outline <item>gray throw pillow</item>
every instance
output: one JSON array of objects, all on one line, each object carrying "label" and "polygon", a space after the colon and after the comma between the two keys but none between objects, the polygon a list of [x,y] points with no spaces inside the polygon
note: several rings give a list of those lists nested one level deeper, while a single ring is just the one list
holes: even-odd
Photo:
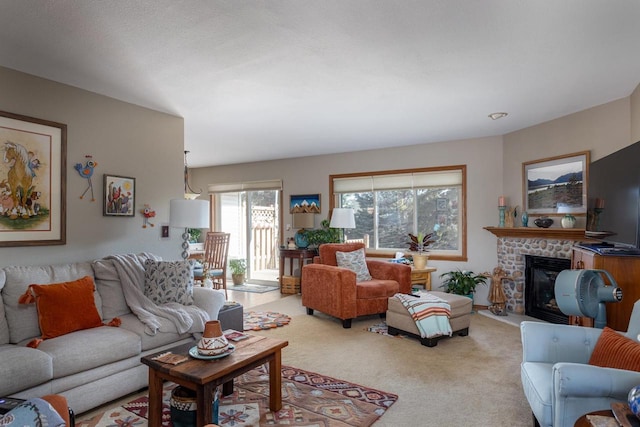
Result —
[{"label": "gray throw pillow", "polygon": [[193,275],[192,271],[195,264],[194,260],[184,261],[163,261],[145,260],[145,281],[144,294],[150,299],[158,305],[167,303],[174,302],[184,305],[193,305]]},{"label": "gray throw pillow", "polygon": [[344,252],[336,251],[336,257],[337,265],[340,267],[346,268],[355,272],[357,282],[367,281],[372,279],[367,266],[365,256],[365,252],[364,247],[358,250],[350,252]]}]

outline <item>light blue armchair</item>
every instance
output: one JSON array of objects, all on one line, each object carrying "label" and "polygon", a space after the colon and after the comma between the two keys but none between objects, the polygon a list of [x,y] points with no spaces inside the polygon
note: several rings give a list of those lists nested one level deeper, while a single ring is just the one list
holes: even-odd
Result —
[{"label": "light blue armchair", "polygon": [[[610,403],[618,401],[626,402],[628,393],[634,386],[640,385],[640,372],[592,366],[587,363],[603,329],[525,321],[521,325],[521,334],[523,349],[523,361],[521,365],[521,379],[525,395],[532,410],[534,425],[546,427],[573,427],[576,420],[581,416],[592,411],[610,409]],[[636,341],[640,340],[640,300],[635,303],[626,336]]]}]

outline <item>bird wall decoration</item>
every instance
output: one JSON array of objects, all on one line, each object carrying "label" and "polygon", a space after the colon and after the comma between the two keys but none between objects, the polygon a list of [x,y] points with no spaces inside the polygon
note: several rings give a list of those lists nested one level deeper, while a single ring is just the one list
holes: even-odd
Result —
[{"label": "bird wall decoration", "polygon": [[80,197],[80,199],[83,199],[87,191],[91,190],[91,201],[95,201],[95,200],[91,178],[93,174],[94,170],[98,163],[93,160],[91,155],[85,155],[86,160],[84,165],[81,163],[76,163],[74,167],[77,170],[81,177],[87,179],[88,183],[88,187],[84,191]]},{"label": "bird wall decoration", "polygon": [[146,228],[148,224],[150,227],[154,227],[154,224],[150,222],[151,218],[155,217],[156,214],[154,210],[152,210],[149,204],[144,204],[144,208],[140,211],[143,215],[143,223],[142,228]]}]

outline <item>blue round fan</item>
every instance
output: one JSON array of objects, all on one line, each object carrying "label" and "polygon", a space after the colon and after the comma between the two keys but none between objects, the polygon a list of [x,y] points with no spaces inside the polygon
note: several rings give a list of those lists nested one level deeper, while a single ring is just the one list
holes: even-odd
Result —
[{"label": "blue round fan", "polygon": [[[622,300],[622,291],[609,273],[604,270],[564,270],[559,273],[555,281],[555,296],[559,309],[566,315],[582,316],[594,318],[594,327],[603,328],[606,324],[606,302],[618,302]],[[604,274],[611,285],[607,286],[603,278]]]}]

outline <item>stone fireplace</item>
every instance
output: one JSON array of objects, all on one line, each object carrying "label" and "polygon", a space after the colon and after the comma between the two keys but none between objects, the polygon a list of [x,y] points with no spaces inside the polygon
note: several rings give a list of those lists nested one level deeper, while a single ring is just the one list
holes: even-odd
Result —
[{"label": "stone fireplace", "polygon": [[506,308],[508,312],[519,314],[525,314],[525,289],[526,255],[559,259],[570,260],[573,246],[577,241],[585,240],[584,229],[545,229],[529,227],[508,228],[494,227],[484,227],[498,237],[497,250],[498,266],[502,268],[513,280],[503,280],[503,288],[506,295]]}]

